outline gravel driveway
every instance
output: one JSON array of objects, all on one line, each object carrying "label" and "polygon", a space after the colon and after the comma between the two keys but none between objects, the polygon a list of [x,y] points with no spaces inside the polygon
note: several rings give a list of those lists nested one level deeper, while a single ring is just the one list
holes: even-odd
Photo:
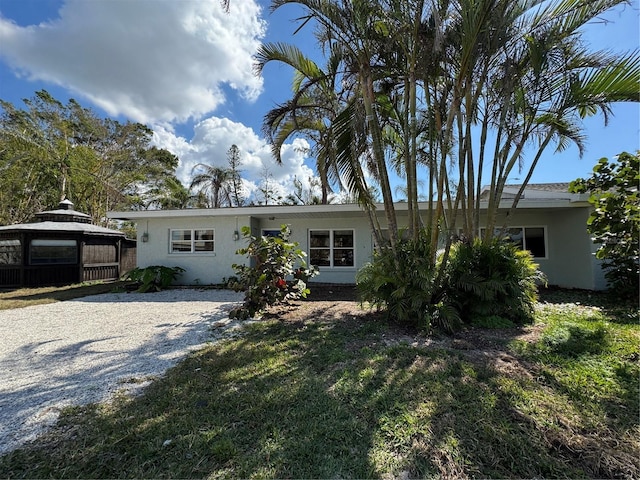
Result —
[{"label": "gravel driveway", "polygon": [[242,294],[224,290],[205,290],[179,289],[153,293],[119,293],[98,295],[57,303],[0,311],[0,454],[5,453],[36,437],[55,422],[61,409],[67,406],[106,401],[116,392],[123,389],[132,393],[148,384],[153,377],[161,375],[189,352],[227,335],[238,323],[228,321],[228,311],[242,299]]}]

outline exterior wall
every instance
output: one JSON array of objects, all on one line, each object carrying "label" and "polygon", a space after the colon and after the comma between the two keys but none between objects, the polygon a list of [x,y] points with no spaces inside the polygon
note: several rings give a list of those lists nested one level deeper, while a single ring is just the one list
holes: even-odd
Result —
[{"label": "exterior wall", "polygon": [[354,284],[356,272],[367,262],[371,260],[372,250],[372,238],[368,221],[363,217],[335,218],[297,218],[280,221],[276,220],[265,220],[261,222],[260,229],[279,229],[283,223],[290,225],[291,233],[290,240],[299,244],[299,248],[309,255],[309,230],[354,230],[354,267],[319,267],[319,274],[310,281],[324,283]]},{"label": "exterior wall", "polygon": [[589,215],[588,208],[560,208],[549,210],[540,210],[518,211],[509,224],[515,226],[546,226],[546,236],[547,258],[535,258],[541,269],[546,275],[549,285],[569,288],[592,289],[601,289],[606,286],[597,280],[601,273],[600,265],[593,255],[594,247],[586,228],[586,222]]},{"label": "exterior wall", "polygon": [[[221,283],[224,278],[228,278],[234,275],[232,264],[237,263],[243,263],[244,258],[234,253],[244,245],[243,239],[234,242],[233,235],[236,230],[236,217],[181,217],[144,220],[138,221],[137,228],[137,263],[140,268],[156,265],[163,265],[169,267],[178,266],[186,270],[178,280],[177,284],[191,285],[198,284],[207,285]],[[200,253],[170,253],[170,229],[214,229],[214,252]],[[248,216],[238,217],[238,231],[245,225],[249,225],[250,220]],[[147,231],[149,240],[143,242],[143,235]]]},{"label": "exterior wall", "polygon": [[[142,268],[153,265],[178,266],[186,270],[176,283],[187,285],[196,284],[206,285],[222,283],[224,279],[235,275],[231,265],[246,263],[247,258],[234,253],[246,245],[245,240],[233,241],[233,234],[236,229],[236,217],[183,217],[143,220],[138,222],[137,230],[138,239],[137,248],[138,266]],[[299,248],[308,254],[309,250],[309,229],[354,229],[354,241],[355,267],[321,267],[319,275],[313,278],[314,282],[354,284],[356,271],[371,259],[372,247],[371,234],[366,218],[326,219],[312,219],[304,218],[280,220],[271,220],[245,216],[238,216],[238,232],[244,226],[250,226],[254,235],[260,235],[264,229],[279,230],[283,222],[291,226],[291,241],[299,243]],[[200,229],[213,228],[215,240],[214,253],[169,253],[169,237],[171,229]],[[148,232],[148,241],[144,242],[141,237]]]},{"label": "exterior wall", "polygon": [[[240,231],[243,226],[250,226],[253,235],[260,235],[264,229],[279,230],[283,222],[291,226],[291,241],[297,242],[302,250],[309,254],[309,230],[341,230],[352,229],[354,233],[354,267],[320,267],[320,274],[313,278],[312,282],[353,284],[358,270],[371,259],[373,247],[372,235],[365,214],[358,216],[350,215],[343,218],[318,218],[312,215],[289,218],[238,216],[164,217],[138,220],[138,233],[137,254],[139,267],[154,265],[179,266],[187,270],[179,280],[179,284],[217,284],[234,275],[232,264],[246,262],[247,258],[236,254],[236,250],[247,245],[243,239],[233,241],[233,231]],[[591,289],[603,289],[605,284],[599,262],[593,255],[595,248],[586,230],[586,223],[589,213],[588,207],[519,209],[508,224],[515,227],[545,227],[546,258],[535,258],[541,269],[547,276],[549,285],[572,288]],[[215,237],[214,253],[169,253],[169,234],[171,229],[196,229],[213,228]],[[143,232],[148,232],[148,242],[142,241]],[[404,219],[398,218],[401,225]]]}]

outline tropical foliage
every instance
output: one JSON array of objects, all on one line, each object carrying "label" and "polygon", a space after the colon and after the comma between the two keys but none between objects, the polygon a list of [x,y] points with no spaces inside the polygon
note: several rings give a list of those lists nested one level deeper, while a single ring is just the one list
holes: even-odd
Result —
[{"label": "tropical foliage", "polygon": [[138,267],[128,272],[125,276],[125,280],[135,281],[138,287],[137,291],[141,293],[154,292],[160,291],[169,287],[185,270],[179,266],[169,267],[159,265],[155,265],[142,268]]},{"label": "tropical foliage", "polygon": [[480,239],[464,242],[460,241],[452,244],[449,261],[445,267],[435,268],[430,265],[429,236],[427,232],[421,231],[417,241],[400,238],[399,244],[400,257],[394,257],[388,247],[376,251],[373,260],[358,272],[357,283],[361,301],[372,307],[385,309],[388,315],[396,321],[416,327],[429,329],[433,327],[451,332],[465,325],[473,325],[487,327],[504,327],[532,323],[538,285],[545,283],[545,278],[534,262],[530,252],[520,250],[511,243],[497,239],[486,245]]},{"label": "tropical foliage", "polygon": [[[613,102],[639,101],[640,57],[638,51],[619,54],[589,49],[581,39],[582,27],[625,0],[599,0],[581,3],[574,0],[376,0],[273,0],[272,10],[296,3],[306,11],[299,19],[302,25],[314,25],[320,49],[327,54],[327,67],[321,68],[295,47],[279,43],[264,45],[256,58],[259,71],[271,62],[282,62],[294,68],[293,97],[266,116],[265,127],[277,155],[283,140],[297,134],[313,136],[326,172],[338,172],[341,185],[348,189],[367,212],[377,245],[389,244],[389,276],[401,271],[408,244],[399,235],[403,228],[415,243],[425,230],[430,233],[428,252],[417,250],[412,255],[426,254],[430,269],[446,269],[453,240],[461,233],[470,241],[479,236],[481,221],[484,227],[482,242],[490,246],[496,233],[507,224],[545,150],[562,150],[572,143],[582,151],[584,144],[583,119],[601,112],[607,120]],[[517,174],[524,179],[506,215],[498,210],[507,179]],[[408,220],[399,217],[394,204],[392,179],[400,177],[406,197]],[[384,211],[382,221],[377,217],[371,186],[381,193]],[[480,218],[481,197],[488,202],[486,217]],[[417,203],[421,193],[428,199],[424,208]],[[392,283],[403,284],[400,276]]]},{"label": "tropical foliage", "polygon": [[298,248],[298,244],[294,242],[289,242],[289,229],[287,225],[282,225],[279,236],[253,236],[249,227],[242,227],[242,235],[248,242],[247,247],[238,250],[236,254],[249,256],[250,265],[236,264],[232,265],[238,277],[229,283],[232,289],[245,292],[244,305],[231,311],[230,318],[246,319],[265,309],[266,307],[298,298],[304,298],[310,293],[306,283],[308,279],[313,277],[317,273],[313,267],[307,268],[305,261],[306,254]]},{"label": "tropical foliage", "polygon": [[570,190],[575,193],[590,193],[589,201],[594,208],[587,222],[589,232],[594,235],[594,241],[600,245],[595,257],[603,260],[607,270],[605,275],[613,292],[618,295],[631,297],[637,299],[640,274],[639,239],[640,231],[640,197],[638,191],[640,183],[640,152],[633,154],[623,152],[610,162],[607,158],[600,159],[594,168],[592,176],[586,180],[581,178],[574,181],[570,186]]},{"label": "tropical foliage", "polygon": [[372,261],[368,263],[357,273],[356,280],[361,302],[375,308],[386,310],[387,314],[398,322],[421,328],[439,327],[450,332],[460,325],[459,313],[446,299],[446,290],[429,260],[431,256],[428,231],[421,231],[417,240],[400,238],[398,248],[399,256],[394,255],[390,248],[384,247],[375,252]]},{"label": "tropical foliage", "polygon": [[533,323],[538,284],[544,284],[545,278],[534,262],[530,252],[517,249],[512,243],[496,239],[487,245],[476,238],[473,242],[458,242],[453,245],[450,260],[447,266],[446,282],[448,291],[448,299],[458,312],[465,323],[481,326],[499,326],[503,327]]},{"label": "tropical foliage", "polygon": [[[205,208],[219,208],[223,206],[228,206],[231,202],[229,187],[232,178],[230,170],[224,167],[199,163],[192,168],[192,180],[190,186],[190,190],[197,190],[200,196],[204,200],[204,204],[198,206]],[[200,170],[199,174],[196,170]]]}]

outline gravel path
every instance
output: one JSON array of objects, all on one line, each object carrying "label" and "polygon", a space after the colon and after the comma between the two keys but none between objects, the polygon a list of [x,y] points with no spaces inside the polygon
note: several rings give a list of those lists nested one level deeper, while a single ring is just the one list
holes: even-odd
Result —
[{"label": "gravel path", "polygon": [[136,392],[176,363],[188,353],[222,337],[229,336],[239,323],[228,321],[228,311],[242,298],[242,294],[224,290],[203,290],[181,289],[146,294],[132,293],[103,294],[57,303],[0,311],[0,454],[5,453],[36,437],[57,420],[60,410],[67,406],[107,401],[118,391]]}]

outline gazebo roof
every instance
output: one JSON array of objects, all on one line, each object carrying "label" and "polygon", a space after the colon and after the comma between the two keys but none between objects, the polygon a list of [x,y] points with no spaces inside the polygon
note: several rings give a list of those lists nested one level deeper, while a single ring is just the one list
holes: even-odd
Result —
[{"label": "gazebo roof", "polygon": [[47,221],[54,222],[74,222],[90,224],[92,220],[91,216],[87,214],[74,210],[74,205],[70,200],[66,199],[59,203],[58,209],[40,212],[35,214],[36,218],[43,222]]},{"label": "gazebo roof", "polygon": [[123,232],[106,228],[91,224],[86,223],[72,222],[45,221],[25,224],[19,224],[4,226],[0,226],[0,233],[29,232],[71,233],[78,233],[91,235],[112,236],[126,236]]},{"label": "gazebo roof", "polygon": [[64,233],[76,233],[88,235],[113,236],[126,236],[123,232],[91,224],[92,220],[91,216],[73,209],[74,205],[70,200],[66,199],[60,202],[58,209],[40,212],[35,214],[37,221],[29,223],[0,226],[0,233],[35,232]]}]

